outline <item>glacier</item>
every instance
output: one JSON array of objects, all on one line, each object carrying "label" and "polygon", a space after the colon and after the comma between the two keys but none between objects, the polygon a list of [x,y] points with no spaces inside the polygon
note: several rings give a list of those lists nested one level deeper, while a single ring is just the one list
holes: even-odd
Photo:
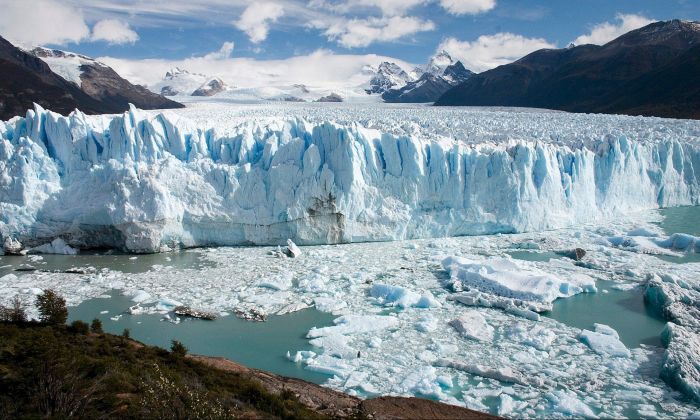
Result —
[{"label": "glacier", "polygon": [[[0,243],[9,237],[33,248],[60,238],[73,248],[109,247],[139,254],[176,248],[217,245],[284,244],[289,237],[300,245],[323,244],[534,231],[560,228],[646,209],[700,202],[700,144],[697,123],[671,120],[550,113],[449,112],[443,122],[439,111],[420,111],[428,116],[416,118],[402,108],[390,108],[383,120],[376,110],[360,119],[352,109],[334,108],[338,118],[315,117],[279,118],[240,118],[220,123],[215,116],[197,120],[173,112],[151,113],[132,108],[122,115],[89,117],[76,110],[66,118],[37,106],[24,116],[0,123]],[[570,127],[576,134],[563,138],[556,125]],[[483,135],[484,127],[493,127],[493,133]],[[405,122],[393,118],[407,114]]]}]

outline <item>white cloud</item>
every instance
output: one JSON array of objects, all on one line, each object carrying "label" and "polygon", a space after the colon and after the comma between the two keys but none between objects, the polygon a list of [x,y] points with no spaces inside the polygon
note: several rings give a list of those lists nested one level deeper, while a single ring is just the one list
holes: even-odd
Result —
[{"label": "white cloud", "polygon": [[234,43],[228,41],[223,43],[221,48],[217,51],[206,54],[203,58],[207,60],[221,60],[226,59],[230,57],[234,49]]},{"label": "white cloud", "polygon": [[129,27],[128,23],[123,22],[115,19],[105,19],[96,23],[93,28],[91,38],[92,41],[105,41],[111,44],[120,44],[135,43],[139,38],[138,34]]},{"label": "white cloud", "polygon": [[276,3],[268,2],[254,2],[247,7],[241,15],[239,19],[234,23],[237,28],[245,32],[253,43],[258,43],[265,40],[268,34],[270,24],[275,22],[284,14],[284,10],[282,6]]},{"label": "white cloud", "polygon": [[607,22],[601,23],[594,26],[589,34],[581,35],[572,42],[577,45],[590,44],[602,45],[630,31],[647,25],[656,21],[643,16],[634,14],[617,14],[615,23]]},{"label": "white cloud", "polygon": [[161,81],[165,73],[173,68],[178,67],[194,72],[220,77],[230,85],[251,88],[278,86],[289,86],[300,83],[319,88],[335,88],[339,86],[358,86],[367,82],[367,76],[362,74],[362,68],[366,65],[378,66],[382,61],[393,61],[405,68],[414,68],[413,64],[394,58],[371,54],[363,55],[338,54],[325,50],[319,50],[307,55],[301,55],[279,60],[259,60],[243,57],[220,59],[212,59],[210,54],[178,60],[151,59],[141,60],[133,60],[109,57],[99,57],[98,60],[110,66],[118,73],[133,83],[152,86]]},{"label": "white cloud", "polygon": [[447,11],[452,14],[458,15],[469,14],[476,14],[486,12],[492,9],[496,6],[496,0],[440,0],[440,5]]},{"label": "white cloud", "polygon": [[325,33],[330,39],[335,40],[341,45],[348,48],[361,47],[365,47],[375,42],[383,42],[394,41],[409,35],[420,32],[434,30],[435,26],[430,20],[426,21],[413,17],[392,16],[388,17],[376,18],[372,17],[365,19],[338,20],[327,27]]},{"label": "white cloud", "polygon": [[411,9],[419,5],[427,3],[430,0],[347,0],[339,2],[332,2],[325,0],[310,0],[308,4],[310,8],[326,10],[338,14],[356,14],[361,11],[369,11],[379,9],[384,16],[392,16],[403,15]]},{"label": "white cloud", "polygon": [[439,45],[438,50],[446,50],[452,57],[461,61],[469,69],[476,72],[480,72],[512,62],[534,51],[544,48],[554,48],[556,46],[541,38],[527,38],[520,35],[509,33],[498,33],[493,35],[482,35],[474,41],[461,41],[454,38],[448,38]]},{"label": "white cloud", "polygon": [[90,32],[81,12],[77,9],[57,1],[51,0],[0,0],[0,35],[14,42],[27,46],[46,44],[58,44],[77,43],[89,36]]}]

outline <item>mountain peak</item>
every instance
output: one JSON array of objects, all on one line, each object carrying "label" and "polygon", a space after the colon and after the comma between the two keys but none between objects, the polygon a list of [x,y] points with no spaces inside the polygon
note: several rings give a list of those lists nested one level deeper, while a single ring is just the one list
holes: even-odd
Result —
[{"label": "mountain peak", "polygon": [[142,109],[153,109],[182,107],[182,105],[152,93],[141,87],[133,85],[121,77],[109,67],[89,57],[73,53],[40,47],[34,48],[30,51],[19,48],[0,37],[0,72],[3,76],[0,80],[0,98],[3,98],[0,105],[0,121],[23,113],[35,103],[66,115],[77,108],[88,114],[124,112],[131,102]]},{"label": "mountain peak", "polygon": [[635,115],[649,115],[678,118],[700,118],[699,90],[700,86],[700,26],[697,22],[672,21],[656,22],[629,32],[602,46],[584,45],[565,49],[536,51],[515,62],[486,71],[449,90],[437,101],[437,105],[506,106],[539,107],[574,112],[599,113],[621,113]]},{"label": "mountain peak", "polygon": [[605,48],[614,47],[629,47],[658,45],[668,47],[674,49],[685,49],[689,47],[700,43],[700,23],[693,21],[684,21],[676,19],[675,20],[654,22],[641,28],[629,32],[604,45]]},{"label": "mountain peak", "polygon": [[401,87],[414,80],[414,78],[398,65],[394,62],[384,62],[380,63],[374,75],[369,82],[369,87],[365,91],[369,94],[378,93],[382,93],[392,88]]},{"label": "mountain peak", "polygon": [[426,68],[426,72],[438,75],[441,75],[448,66],[454,64],[454,60],[448,52],[444,50],[442,50],[430,58]]}]

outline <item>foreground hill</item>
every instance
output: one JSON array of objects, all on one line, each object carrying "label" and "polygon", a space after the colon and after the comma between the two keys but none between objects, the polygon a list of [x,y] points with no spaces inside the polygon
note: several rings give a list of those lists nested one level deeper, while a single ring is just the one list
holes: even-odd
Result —
[{"label": "foreground hill", "polygon": [[575,112],[614,113],[682,118],[700,118],[700,23],[674,20],[666,22],[658,22],[630,32],[602,46],[585,45],[556,50],[547,49],[534,52],[517,61],[471,77],[465,82],[451,89],[438,99],[435,105],[512,106],[548,108]]},{"label": "foreground hill", "polygon": [[161,348],[147,346],[127,338],[106,334],[87,333],[87,329],[31,323],[16,324],[0,323],[0,410],[3,418],[67,417],[92,418],[341,418],[453,418],[489,419],[496,417],[462,408],[414,398],[382,398],[366,401],[303,381],[279,376],[247,368],[224,359],[184,356],[183,351],[169,352]]},{"label": "foreground hill", "polygon": [[5,120],[17,115],[23,115],[35,102],[65,115],[77,108],[88,114],[117,113],[127,111],[129,102],[143,109],[181,108],[183,105],[153,93],[142,87],[134,85],[122,78],[111,68],[87,57],[61,51],[38,48],[28,52],[16,47],[0,36],[0,119]]}]

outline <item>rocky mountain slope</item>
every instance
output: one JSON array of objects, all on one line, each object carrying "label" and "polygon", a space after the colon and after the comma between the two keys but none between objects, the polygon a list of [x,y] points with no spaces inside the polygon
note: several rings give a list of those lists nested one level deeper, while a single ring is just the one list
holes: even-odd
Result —
[{"label": "rocky mountain slope", "polygon": [[106,104],[116,112],[122,112],[128,108],[129,102],[144,109],[179,108],[183,105],[152,92],[144,87],[133,84],[118,75],[112,68],[89,57],[59,50],[53,50],[39,47],[29,51],[34,55],[47,63],[52,70],[70,82],[75,84],[91,97]]},{"label": "rocky mountain slope", "polygon": [[32,51],[24,51],[0,37],[0,119],[6,120],[17,115],[24,115],[27,109],[32,108],[34,103],[49,107],[59,113],[66,114],[77,108],[88,114],[107,113],[118,113],[127,110],[129,102],[147,109],[183,107],[182,105],[152,93],[144,88],[132,84],[120,77],[110,68],[87,57],[61,51],[39,48]]}]

